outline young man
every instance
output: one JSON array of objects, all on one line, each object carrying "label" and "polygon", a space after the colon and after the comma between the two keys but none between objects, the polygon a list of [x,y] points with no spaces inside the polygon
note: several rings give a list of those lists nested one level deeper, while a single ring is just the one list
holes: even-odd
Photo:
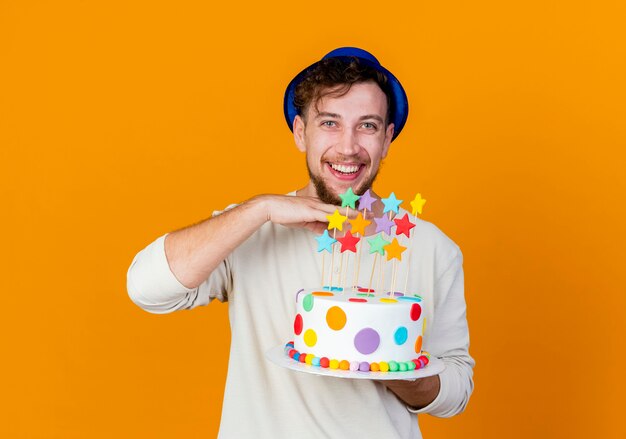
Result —
[{"label": "young man", "polygon": [[[306,187],[288,195],[260,195],[198,224],[160,237],[137,255],[128,271],[128,291],[133,302],[151,313],[166,313],[208,304],[213,299],[228,301],[232,336],[229,366],[220,429],[220,438],[331,438],[348,437],[421,438],[415,412],[447,417],[463,411],[473,390],[472,373],[474,362],[468,352],[469,341],[463,287],[462,255],[457,246],[433,225],[418,219],[412,241],[411,275],[408,289],[423,294],[428,325],[423,348],[443,360],[447,368],[439,375],[411,381],[375,381],[321,377],[282,369],[264,360],[264,352],[287,341],[291,333],[295,307],[295,294],[300,288],[319,284],[321,265],[313,237],[326,228],[327,218],[340,202],[338,195],[351,188],[359,195],[370,188],[393,139],[400,133],[408,114],[407,98],[398,80],[369,53],[352,47],[334,50],[294,78],[285,95],[285,115],[298,148],[305,153],[310,180]],[[371,271],[371,260],[364,260],[361,270]]]}]

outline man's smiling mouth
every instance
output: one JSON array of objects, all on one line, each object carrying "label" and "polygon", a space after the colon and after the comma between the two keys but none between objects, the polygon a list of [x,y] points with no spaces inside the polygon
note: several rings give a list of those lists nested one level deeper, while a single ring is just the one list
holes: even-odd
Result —
[{"label": "man's smiling mouth", "polygon": [[335,171],[345,175],[349,175],[357,173],[360,169],[362,165],[354,164],[345,165],[343,164],[337,164],[329,162],[328,161],[328,165]]}]

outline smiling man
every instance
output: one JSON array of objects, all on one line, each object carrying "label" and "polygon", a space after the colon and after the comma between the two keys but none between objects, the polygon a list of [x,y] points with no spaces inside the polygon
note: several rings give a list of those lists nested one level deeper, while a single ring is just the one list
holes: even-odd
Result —
[{"label": "smiling man", "polygon": [[[128,292],[135,304],[152,313],[166,313],[205,305],[214,299],[230,302],[231,348],[220,430],[222,438],[329,438],[350,437],[421,438],[416,412],[445,417],[463,412],[473,388],[472,373],[474,362],[468,352],[469,342],[463,286],[462,254],[456,245],[432,224],[418,220],[413,234],[410,290],[423,292],[429,324],[423,348],[443,360],[447,368],[439,375],[411,381],[373,381],[320,377],[281,369],[264,360],[264,352],[283,342],[289,335],[295,308],[294,295],[301,287],[319,285],[321,265],[314,248],[314,233],[326,228],[328,217],[340,202],[339,195],[351,187],[358,195],[370,189],[393,140],[398,136],[408,116],[408,102],[400,82],[369,53],[357,48],[339,48],[299,73],[286,89],[284,113],[298,148],[305,153],[310,182],[303,188],[288,195],[260,195],[187,228],[162,236],[136,255],[128,272]],[[372,261],[365,261],[361,270],[370,270]],[[208,338],[223,336],[209,333]]]}]

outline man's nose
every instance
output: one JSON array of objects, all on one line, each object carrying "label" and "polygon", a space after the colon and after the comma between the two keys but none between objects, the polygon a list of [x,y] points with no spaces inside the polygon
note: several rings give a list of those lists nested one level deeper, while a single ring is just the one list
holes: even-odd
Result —
[{"label": "man's nose", "polygon": [[348,156],[357,154],[359,149],[358,138],[357,134],[354,130],[350,129],[344,130],[336,148],[338,152]]}]

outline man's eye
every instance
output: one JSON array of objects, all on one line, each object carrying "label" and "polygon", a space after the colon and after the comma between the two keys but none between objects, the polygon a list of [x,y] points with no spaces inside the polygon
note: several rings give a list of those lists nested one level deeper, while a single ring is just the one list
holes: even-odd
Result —
[{"label": "man's eye", "polygon": [[365,122],[363,125],[364,128],[369,129],[376,129],[376,125],[372,124],[374,123]]},{"label": "man's eye", "polygon": [[326,121],[322,122],[323,127],[324,126],[331,127],[335,126],[335,122],[333,121]]}]

